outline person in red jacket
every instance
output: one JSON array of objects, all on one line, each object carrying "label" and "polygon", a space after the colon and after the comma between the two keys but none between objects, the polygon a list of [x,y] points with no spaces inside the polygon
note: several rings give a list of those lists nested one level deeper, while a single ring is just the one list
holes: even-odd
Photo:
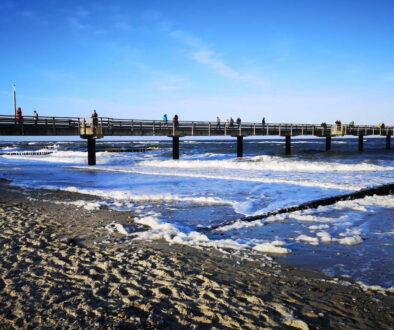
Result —
[{"label": "person in red jacket", "polygon": [[21,108],[19,106],[16,113],[16,117],[18,124],[21,124],[23,119],[22,112]]},{"label": "person in red jacket", "polygon": [[173,123],[176,129],[177,128],[179,127],[178,117],[177,113],[173,118]]}]

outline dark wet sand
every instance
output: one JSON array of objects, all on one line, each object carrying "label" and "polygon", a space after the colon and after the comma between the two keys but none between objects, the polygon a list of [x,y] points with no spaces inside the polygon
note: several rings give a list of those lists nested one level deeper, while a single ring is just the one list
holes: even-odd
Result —
[{"label": "dark wet sand", "polygon": [[[90,211],[70,205],[56,204],[42,200],[75,200],[82,199],[78,194],[65,192],[31,191],[11,187],[4,181],[0,181],[0,329],[25,328],[146,328],[175,329],[179,328],[218,329],[292,328],[307,329],[354,329],[375,328],[390,329],[394,323],[394,293],[364,289],[347,279],[334,279],[316,271],[284,265],[261,256],[259,260],[253,261],[247,260],[238,254],[224,254],[214,250],[202,250],[180,245],[170,245],[163,241],[148,242],[132,241],[118,233],[111,233],[104,227],[113,221],[133,226],[133,214],[105,209]],[[145,229],[134,224],[135,230]],[[83,195],[84,200],[90,196]]]}]

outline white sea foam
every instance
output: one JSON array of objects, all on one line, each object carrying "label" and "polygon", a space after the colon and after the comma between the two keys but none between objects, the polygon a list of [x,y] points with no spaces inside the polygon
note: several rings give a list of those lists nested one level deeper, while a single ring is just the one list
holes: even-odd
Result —
[{"label": "white sea foam", "polygon": [[193,231],[189,233],[184,233],[179,230],[172,224],[160,221],[157,217],[148,217],[136,218],[136,223],[150,227],[150,230],[136,233],[132,235],[136,238],[134,239],[149,240],[154,240],[163,239],[171,243],[183,244],[192,246],[196,246],[220,248],[229,248],[238,250],[245,248],[245,245],[237,243],[236,241],[230,239],[214,240],[210,240],[206,235]]},{"label": "white sea foam", "polygon": [[207,169],[216,168],[227,169],[268,171],[275,172],[279,171],[283,172],[363,172],[394,171],[394,166],[381,166],[368,163],[354,164],[347,164],[331,162],[314,162],[299,160],[290,160],[275,156],[257,156],[255,157],[246,158],[242,161],[234,159],[228,160],[160,160],[144,161],[139,163],[138,166],[148,167],[194,169]]},{"label": "white sea foam", "polygon": [[354,235],[356,236],[348,236],[343,238],[337,239],[334,240],[340,243],[338,244],[345,245],[355,245],[360,244],[363,242],[362,238],[358,235]]},{"label": "white sea foam", "polygon": [[310,229],[308,230],[314,231],[318,230],[327,229],[329,228],[329,225],[314,225],[307,227]]},{"label": "white sea foam", "polygon": [[282,254],[290,253],[292,251],[282,246],[285,244],[281,241],[275,241],[268,243],[253,244],[241,243],[231,239],[227,239],[211,240],[204,234],[194,231],[187,233],[182,232],[172,224],[161,220],[155,216],[146,216],[134,219],[136,223],[149,227],[150,229],[145,231],[134,233],[128,233],[124,226],[113,222],[110,225],[106,226],[107,230],[111,232],[116,231],[125,235],[130,236],[137,240],[159,240],[163,239],[167,242],[198,247],[209,247],[219,249],[219,250],[224,249],[243,250],[249,248],[265,253]]},{"label": "white sea foam", "polygon": [[332,222],[335,221],[331,218],[324,217],[311,215],[309,214],[304,215],[301,211],[294,211],[296,212],[289,213],[288,216],[289,218],[294,219],[301,222]]},{"label": "white sea foam", "polygon": [[274,241],[270,243],[270,242],[260,244],[253,247],[254,250],[265,253],[282,254],[286,254],[291,252],[291,250],[283,247],[284,243],[285,242],[279,241]]},{"label": "white sea foam", "polygon": [[105,202],[99,202],[97,201],[93,202],[81,200],[77,200],[79,201],[52,201],[52,203],[59,204],[73,205],[77,207],[82,207],[89,211],[101,209],[100,208],[105,205],[109,205]]},{"label": "white sea foam", "polygon": [[214,231],[219,232],[227,232],[229,231],[236,230],[244,228],[259,226],[263,226],[264,224],[265,223],[261,220],[258,220],[250,222],[242,221],[243,220],[238,220],[232,224],[221,227],[219,227]]},{"label": "white sea foam", "polygon": [[375,195],[373,196],[368,196],[362,199],[358,199],[349,201],[340,201],[335,204],[335,208],[336,210],[347,208],[352,209],[364,212],[371,211],[366,208],[368,207],[375,207],[394,208],[394,195],[380,196]]},{"label": "white sea foam", "polygon": [[286,184],[307,187],[318,187],[326,189],[347,190],[345,191],[353,190],[357,190],[365,187],[361,185],[355,185],[349,184],[345,185],[328,182],[323,182],[320,180],[307,180],[303,179],[295,180],[272,178],[264,177],[266,178],[256,177],[244,177],[227,175],[211,174],[190,173],[172,172],[156,172],[144,170],[131,170],[111,169],[107,169],[103,168],[102,170],[113,172],[126,173],[132,173],[146,175],[168,176],[175,177],[183,177],[205,179],[225,180],[232,181],[257,182],[258,183]]},{"label": "white sea foam", "polygon": [[316,234],[320,239],[323,243],[328,243],[332,241],[332,238],[330,234],[326,232],[322,231],[323,232],[319,232]]},{"label": "white sea foam", "polygon": [[365,291],[370,291],[368,290],[377,291],[385,295],[389,292],[390,293],[394,293],[394,287],[386,288],[384,288],[378,285],[368,285],[360,281],[358,281],[357,284],[359,284],[361,288]]},{"label": "white sea foam", "polygon": [[10,146],[12,147],[7,146],[9,147],[4,147],[0,148],[0,150],[5,151],[13,150],[18,149],[14,146]]},{"label": "white sea foam", "polygon": [[184,197],[171,194],[143,195],[137,195],[133,192],[127,191],[113,190],[105,191],[107,190],[88,189],[78,188],[73,186],[67,187],[42,186],[42,188],[50,189],[55,190],[62,190],[66,191],[73,192],[90,195],[99,196],[103,198],[108,198],[114,200],[124,201],[139,202],[152,202],[156,203],[165,202],[169,203],[178,202],[184,202],[200,204],[207,205],[228,205],[233,206],[238,203],[235,202],[224,200],[218,197]]},{"label": "white sea foam", "polygon": [[319,243],[319,241],[317,237],[312,237],[302,234],[295,238],[298,241],[300,241],[308,243],[312,245],[318,245]]},{"label": "white sea foam", "polygon": [[[62,163],[81,164],[86,163],[87,159],[86,152],[68,151],[55,151],[51,154],[47,155],[12,155],[14,156],[3,155],[3,157],[8,158],[23,160],[32,161],[46,162],[55,163]],[[48,149],[43,149],[41,150],[36,150],[36,152],[48,152]],[[105,162],[105,160],[98,160],[98,163]]]},{"label": "white sea foam", "polygon": [[128,231],[126,230],[124,226],[118,223],[112,222],[111,223],[105,226],[105,227],[108,231],[112,233],[114,232],[118,232],[124,235],[129,235]]}]

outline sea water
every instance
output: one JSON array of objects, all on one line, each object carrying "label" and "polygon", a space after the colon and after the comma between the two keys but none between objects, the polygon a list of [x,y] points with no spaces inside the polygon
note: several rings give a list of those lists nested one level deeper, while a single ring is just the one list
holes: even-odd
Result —
[{"label": "sea water", "polygon": [[[333,276],[348,276],[369,285],[379,285],[386,288],[393,287],[394,196],[373,196],[351,201],[342,201],[329,206],[274,216],[252,222],[239,221],[242,217],[255,215],[317,199],[348,193],[365,188],[394,182],[394,154],[392,150],[385,150],[385,138],[364,138],[364,152],[358,152],[358,139],[338,138],[332,140],[332,150],[326,153],[324,138],[292,139],[292,155],[284,156],[284,139],[244,139],[244,158],[236,158],[236,139],[206,140],[181,139],[179,160],[172,160],[172,140],[165,138],[161,140],[110,141],[105,139],[97,141],[97,166],[87,166],[86,141],[0,141],[0,177],[11,180],[13,184],[35,189],[41,188],[71,191],[98,196],[97,200],[65,201],[63,202],[90,209],[105,207],[134,212],[137,217],[135,221],[148,226],[149,230],[136,234],[131,232],[127,226],[113,225],[130,239],[164,239],[171,243],[184,244],[205,248],[216,248],[228,253],[247,252],[250,257],[259,253],[274,255],[288,263],[315,268]],[[143,147],[152,148],[145,152],[106,152],[106,148]],[[6,155],[10,153],[52,151],[49,155]],[[231,225],[220,227],[213,231],[205,229],[226,221],[234,221]]]}]

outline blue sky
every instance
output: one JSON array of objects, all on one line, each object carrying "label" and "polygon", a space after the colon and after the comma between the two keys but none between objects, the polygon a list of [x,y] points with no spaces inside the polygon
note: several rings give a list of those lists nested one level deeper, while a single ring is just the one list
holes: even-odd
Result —
[{"label": "blue sky", "polygon": [[121,1],[85,1],[1,0],[0,5],[0,114],[13,114],[12,85],[16,83],[18,104],[27,116],[37,109],[40,115],[59,116],[89,116],[94,108],[100,116],[122,118],[160,119],[165,112],[171,117],[177,112],[181,120],[214,120],[218,114],[222,119],[239,116],[245,121],[259,121],[265,115],[267,122],[330,123],[340,118],[343,122],[354,121],[358,124],[394,123],[394,1],[251,1],[173,1],[169,0]]}]

